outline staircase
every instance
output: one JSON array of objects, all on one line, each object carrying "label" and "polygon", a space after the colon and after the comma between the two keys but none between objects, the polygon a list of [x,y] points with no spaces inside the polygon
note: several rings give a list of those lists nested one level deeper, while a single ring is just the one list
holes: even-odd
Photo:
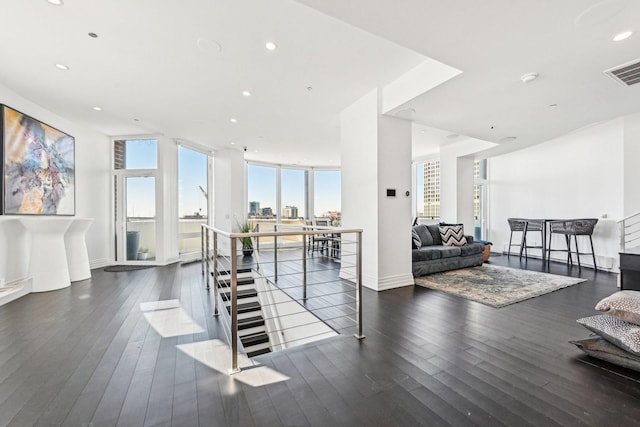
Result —
[{"label": "staircase", "polygon": [[[238,336],[243,346],[248,357],[251,357],[271,352],[270,342],[262,312],[262,308],[258,298],[253,271],[249,268],[237,270],[237,293],[238,325]],[[219,270],[217,280],[216,280],[220,296],[226,307],[228,313],[231,314],[231,278],[228,270]]]}]

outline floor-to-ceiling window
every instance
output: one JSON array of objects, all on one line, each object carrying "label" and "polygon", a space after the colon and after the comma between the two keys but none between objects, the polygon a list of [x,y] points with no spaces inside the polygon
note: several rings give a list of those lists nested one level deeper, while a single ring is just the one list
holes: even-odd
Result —
[{"label": "floor-to-ceiling window", "polygon": [[208,214],[208,201],[209,197],[208,184],[208,155],[179,145],[178,152],[178,181],[179,205],[178,212],[179,220],[178,224],[179,254],[183,255],[200,251],[201,243],[200,232],[201,224],[207,224]]},{"label": "floor-to-ceiling window", "polygon": [[341,172],[338,170],[314,170],[314,204],[314,217],[329,218],[332,226],[337,226],[341,225]]},{"label": "floor-to-ceiling window", "polygon": [[[277,221],[278,204],[277,203],[277,175],[278,169],[274,166],[268,166],[252,164],[247,164],[247,186],[248,206],[249,210],[247,219],[252,228],[258,227],[260,231],[273,230],[273,226]],[[260,243],[268,244],[274,241],[269,238],[263,238]]]},{"label": "floor-to-ceiling window", "polygon": [[115,257],[118,262],[128,262],[154,260],[156,251],[156,179],[158,163],[158,145],[155,139],[114,140],[114,168],[115,244]]},{"label": "floor-to-ceiling window", "polygon": [[474,162],[474,238],[479,240],[487,238],[487,187],[487,160],[485,159]]}]

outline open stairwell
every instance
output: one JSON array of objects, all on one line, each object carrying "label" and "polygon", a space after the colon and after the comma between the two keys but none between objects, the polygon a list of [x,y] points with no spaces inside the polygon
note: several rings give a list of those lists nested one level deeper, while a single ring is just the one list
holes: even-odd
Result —
[{"label": "open stairwell", "polygon": [[[263,316],[262,309],[258,296],[253,271],[248,268],[238,270],[237,283],[238,330],[238,335],[248,357],[251,357],[272,352],[269,336],[266,329],[265,320]],[[223,301],[229,315],[231,314],[231,279],[228,270],[218,270],[217,283],[219,294]]]}]

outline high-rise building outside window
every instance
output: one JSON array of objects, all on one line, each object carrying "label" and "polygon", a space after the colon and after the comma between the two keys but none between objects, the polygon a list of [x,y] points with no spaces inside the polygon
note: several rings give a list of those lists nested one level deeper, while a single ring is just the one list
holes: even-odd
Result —
[{"label": "high-rise building outside window", "polygon": [[426,162],[422,165],[423,173],[423,208],[422,215],[417,215],[420,217],[430,219],[436,219],[440,218],[440,160],[435,160],[433,161]]}]

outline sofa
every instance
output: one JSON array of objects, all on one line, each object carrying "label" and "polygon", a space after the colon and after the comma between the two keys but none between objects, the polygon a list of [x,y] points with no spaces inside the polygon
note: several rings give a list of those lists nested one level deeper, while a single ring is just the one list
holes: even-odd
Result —
[{"label": "sofa", "polygon": [[[443,224],[428,225],[422,224],[413,226],[412,251],[412,272],[415,277],[440,272],[474,266],[479,266],[483,264],[484,243],[474,242],[473,236],[463,236],[463,227],[458,224]],[[442,237],[451,227],[456,227],[460,238],[457,242],[446,241],[444,245]],[[419,248],[416,244],[419,239]],[[416,234],[420,239],[415,238]]]}]

